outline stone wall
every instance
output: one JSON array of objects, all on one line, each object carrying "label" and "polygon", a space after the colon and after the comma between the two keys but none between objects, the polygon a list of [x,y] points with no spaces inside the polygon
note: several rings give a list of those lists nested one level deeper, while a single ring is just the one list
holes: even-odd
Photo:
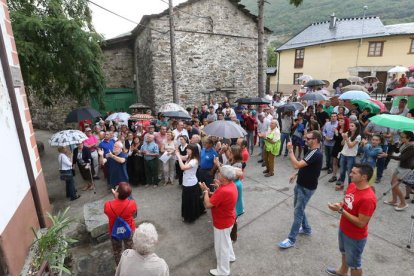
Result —
[{"label": "stone wall", "polygon": [[106,47],[102,49],[104,57],[103,69],[105,76],[106,84],[106,88],[134,88],[134,69],[133,62],[134,58],[133,49],[129,45],[124,43],[124,44],[112,46],[113,47]]},{"label": "stone wall", "polygon": [[[231,101],[243,96],[257,96],[257,24],[229,1],[217,0],[202,0],[182,8],[176,12],[175,23],[176,34],[177,76],[177,84],[180,103],[183,106],[192,106],[203,101],[207,101],[208,95],[201,92],[218,88],[233,88],[237,92],[230,97]],[[139,70],[139,83],[143,102],[156,109],[163,104],[172,101],[172,94],[169,37],[169,33],[150,32],[147,29],[136,38],[139,42],[139,51],[137,55]],[[163,17],[150,20],[149,27],[158,30],[168,30],[168,16]],[[152,60],[147,57],[148,53],[152,54]],[[153,100],[148,94],[153,93]],[[151,39],[147,37],[149,32]]]}]

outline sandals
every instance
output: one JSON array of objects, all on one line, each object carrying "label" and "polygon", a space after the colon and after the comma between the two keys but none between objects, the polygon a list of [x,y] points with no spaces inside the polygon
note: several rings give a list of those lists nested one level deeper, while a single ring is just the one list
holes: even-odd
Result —
[{"label": "sandals", "polygon": [[396,206],[397,206],[399,205],[395,202],[386,201],[382,202],[387,205]]}]

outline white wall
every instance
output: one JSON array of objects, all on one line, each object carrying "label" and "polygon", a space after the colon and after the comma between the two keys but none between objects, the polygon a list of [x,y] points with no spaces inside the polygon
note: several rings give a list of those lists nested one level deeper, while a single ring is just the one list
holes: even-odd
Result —
[{"label": "white wall", "polygon": [[[3,69],[0,65],[0,143],[1,147],[0,152],[0,208],[1,212],[0,219],[0,234],[1,234],[30,188],[29,182],[26,171],[13,115],[9,96],[7,90]],[[12,64],[11,45],[9,38],[6,32],[4,21],[5,16],[3,8],[0,8],[0,24],[5,42],[8,55],[9,63]],[[24,118],[23,102],[21,98],[19,90],[15,88],[15,93],[17,94],[22,118]],[[24,123],[26,143],[30,146],[29,130],[29,126]],[[35,177],[40,173],[36,171],[34,151],[31,154],[31,161],[34,167],[35,173]]]}]

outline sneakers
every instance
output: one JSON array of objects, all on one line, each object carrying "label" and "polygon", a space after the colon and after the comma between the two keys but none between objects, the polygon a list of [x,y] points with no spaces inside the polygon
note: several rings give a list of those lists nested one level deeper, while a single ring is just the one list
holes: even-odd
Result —
[{"label": "sneakers", "polygon": [[263,160],[259,160],[256,162],[261,163],[263,162]]},{"label": "sneakers", "polygon": [[286,249],[294,246],[295,243],[291,241],[291,240],[287,238],[287,239],[284,240],[278,244],[279,247],[283,249]]},{"label": "sneakers", "polygon": [[305,235],[310,236],[312,235],[312,231],[307,232],[305,231],[304,230],[301,226],[298,233],[301,234]]},{"label": "sneakers", "polygon": [[218,276],[226,276],[228,275],[220,274],[218,273],[217,269],[210,269],[209,273],[211,274],[209,275]]},{"label": "sneakers", "polygon": [[338,180],[336,176],[333,176],[327,181],[331,183],[337,181]]},{"label": "sneakers", "polygon": [[337,276],[343,276],[343,275],[338,273],[336,270],[336,269],[328,267],[329,268],[325,268],[327,269],[325,270],[327,274]]},{"label": "sneakers", "polygon": [[379,179],[378,177],[375,181],[376,184],[379,184],[381,181],[380,177]]}]

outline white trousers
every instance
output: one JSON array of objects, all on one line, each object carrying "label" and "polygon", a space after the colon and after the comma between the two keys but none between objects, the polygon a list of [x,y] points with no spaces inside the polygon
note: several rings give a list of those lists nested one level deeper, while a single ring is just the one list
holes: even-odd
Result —
[{"label": "white trousers", "polygon": [[98,153],[96,149],[95,151],[91,152],[91,154],[93,162],[94,170],[94,175],[92,176],[96,177],[98,176],[99,164]]},{"label": "white trousers", "polygon": [[217,271],[219,275],[230,275],[230,261],[234,261],[236,260],[230,236],[231,230],[233,226],[223,229],[218,229],[214,227],[214,244],[217,262]]},{"label": "white trousers", "polygon": [[162,162],[163,166],[164,179],[166,183],[169,179],[172,183],[174,181],[175,177],[175,162],[176,162],[174,158],[171,158],[165,163]]}]

